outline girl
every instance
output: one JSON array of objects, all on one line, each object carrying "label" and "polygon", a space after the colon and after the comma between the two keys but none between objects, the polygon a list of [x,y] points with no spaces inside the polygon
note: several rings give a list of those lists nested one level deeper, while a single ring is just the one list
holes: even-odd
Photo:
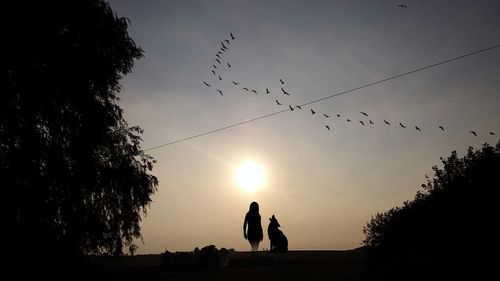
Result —
[{"label": "girl", "polygon": [[[244,233],[244,238],[248,240],[250,244],[253,251],[257,251],[259,244],[263,239],[263,233],[261,223],[261,217],[259,213],[259,206],[257,202],[251,202],[249,210],[246,214],[243,227]],[[248,234],[247,231],[247,224],[248,226]]]}]

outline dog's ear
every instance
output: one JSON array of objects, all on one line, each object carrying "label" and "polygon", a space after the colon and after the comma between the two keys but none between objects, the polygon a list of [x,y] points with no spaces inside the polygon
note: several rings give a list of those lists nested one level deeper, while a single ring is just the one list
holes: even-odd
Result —
[{"label": "dog's ear", "polygon": [[275,219],[275,215],[273,213],[272,218],[273,219]]}]

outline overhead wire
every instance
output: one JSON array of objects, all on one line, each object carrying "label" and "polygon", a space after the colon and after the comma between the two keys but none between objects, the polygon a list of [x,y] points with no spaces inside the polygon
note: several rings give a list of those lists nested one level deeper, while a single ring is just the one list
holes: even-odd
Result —
[{"label": "overhead wire", "polygon": [[[425,66],[418,68],[399,74],[395,75],[356,87],[330,95],[325,97],[301,104],[300,106],[304,106],[316,103],[352,92],[375,85],[406,76],[425,70],[449,63],[455,61],[491,50],[500,47],[500,43],[489,47],[478,50],[448,59],[444,60]],[[291,110],[289,108],[278,111],[240,122],[209,131],[173,141],[145,149],[142,151],[147,151],[171,145],[189,140],[211,134],[249,123],[266,118],[286,112]]]}]

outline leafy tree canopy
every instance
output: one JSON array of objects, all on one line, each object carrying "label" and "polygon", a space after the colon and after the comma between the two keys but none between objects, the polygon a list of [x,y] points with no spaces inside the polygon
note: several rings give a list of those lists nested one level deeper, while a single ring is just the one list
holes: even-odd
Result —
[{"label": "leafy tree canopy", "polygon": [[140,149],[142,130],[138,127],[129,127],[118,104],[119,80],[132,70],[134,59],[139,59],[143,52],[127,34],[128,20],[115,15],[107,3],[101,0],[6,1],[2,10],[8,15],[3,36],[4,54],[0,68],[2,79],[0,101],[0,173],[2,202],[0,206],[0,240],[7,244],[7,251],[40,250],[76,255],[95,253],[120,254],[124,245],[130,245],[132,239],[140,237],[140,220],[156,189],[158,179],[150,174],[155,160]]},{"label": "leafy tree canopy", "polygon": [[464,157],[460,158],[454,150],[447,159],[442,159],[443,168],[433,167],[434,177],[427,179],[427,183],[422,185],[423,190],[418,192],[413,200],[405,202],[402,207],[396,207],[384,213],[377,213],[364,228],[365,238],[364,243],[371,255],[371,265],[373,270],[382,274],[384,280],[428,280],[435,273],[460,275],[460,269],[470,271],[478,269],[474,262],[487,256],[487,252],[496,244],[496,233],[492,229],[497,220],[500,207],[498,203],[498,189],[500,185],[500,141],[495,147],[485,144],[479,151],[470,147]]}]

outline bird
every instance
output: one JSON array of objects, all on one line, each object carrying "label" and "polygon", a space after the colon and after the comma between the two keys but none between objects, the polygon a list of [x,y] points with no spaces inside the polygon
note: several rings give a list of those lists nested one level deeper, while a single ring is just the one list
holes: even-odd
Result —
[{"label": "bird", "polygon": [[406,128],[406,126],[405,126],[401,123],[398,124],[403,128]]},{"label": "bird", "polygon": [[222,91],[219,89],[216,90],[221,94],[219,95],[223,95]]},{"label": "bird", "polygon": [[406,8],[408,7],[404,4],[400,4],[396,7],[402,8]]},{"label": "bird", "polygon": [[257,94],[257,91],[254,89],[253,89],[250,91],[254,93]]},{"label": "bird", "polygon": [[235,38],[236,37],[232,34],[234,33],[230,33],[230,36],[233,41]]},{"label": "bird", "polygon": [[216,74],[215,70],[212,70],[212,72],[215,76]]},{"label": "bird", "polygon": [[285,94],[286,95],[291,95],[282,88],[281,89],[284,95]]},{"label": "bird", "polygon": [[368,114],[364,112],[359,112],[362,114],[366,116],[368,116]]},{"label": "bird", "polygon": [[215,65],[213,65],[213,68],[215,69],[219,68]]},{"label": "bird", "polygon": [[360,123],[364,126],[365,126],[364,122],[360,120],[359,119],[359,123]]},{"label": "bird", "polygon": [[216,57],[220,59],[221,58],[219,54],[217,52]]},{"label": "bird", "polygon": [[370,118],[369,122],[372,126],[374,123]]},{"label": "bird", "polygon": [[302,109],[300,105],[296,105],[296,108],[301,109]]},{"label": "bird", "polygon": [[330,115],[324,114],[322,115],[327,118],[332,117]]},{"label": "bird", "polygon": [[327,125],[324,126],[329,130],[331,130],[329,126]]},{"label": "bird", "polygon": [[222,80],[222,77],[220,75],[218,76],[219,80]]},{"label": "bird", "polygon": [[389,122],[385,120],[384,119],[384,123],[388,125],[391,125],[390,122]]},{"label": "bird", "polygon": [[283,80],[281,78],[280,80],[281,84],[285,84]]},{"label": "bird", "polygon": [[227,49],[227,48],[224,43],[225,42],[221,42],[222,48]]},{"label": "bird", "polygon": [[205,81],[202,82],[206,85],[206,86],[211,87],[211,85]]},{"label": "bird", "polygon": [[317,113],[312,109],[310,109],[311,113],[313,114]]},{"label": "bird", "polygon": [[266,94],[270,94],[270,92],[268,88],[266,88]]},{"label": "bird", "polygon": [[224,54],[220,51],[218,51],[217,54],[221,55]]},{"label": "bird", "polygon": [[495,133],[491,131],[488,133],[491,135],[495,135]]},{"label": "bird", "polygon": [[415,126],[415,129],[421,132],[421,129],[417,126]]},{"label": "bird", "polygon": [[229,62],[227,62],[227,65],[230,69],[231,66]]},{"label": "bird", "polygon": [[249,91],[249,89],[245,87],[241,88],[246,91]]},{"label": "bird", "polygon": [[293,108],[290,104],[289,106],[290,110],[293,111],[295,110]]},{"label": "bird", "polygon": [[353,120],[349,119],[346,119],[347,122],[351,122]]},{"label": "bird", "polygon": [[340,114],[336,114],[337,117],[341,117],[341,115]]},{"label": "bird", "polygon": [[438,128],[440,128],[443,132],[444,130],[443,126],[438,126]]},{"label": "bird", "polygon": [[216,61],[220,64],[221,64],[221,61],[218,59],[213,59]]},{"label": "bird", "polygon": [[239,85],[240,83],[233,81],[231,82],[235,85]]},{"label": "bird", "polygon": [[227,40],[223,40],[229,45],[230,44],[229,40],[225,39]]},{"label": "bird", "polygon": [[471,133],[475,136],[477,137],[477,133],[474,131],[470,131],[470,133]]},{"label": "bird", "polygon": [[224,53],[227,51],[225,49],[221,47],[220,50]]},{"label": "bird", "polygon": [[276,100],[277,105],[282,105],[276,98],[275,102]]}]

